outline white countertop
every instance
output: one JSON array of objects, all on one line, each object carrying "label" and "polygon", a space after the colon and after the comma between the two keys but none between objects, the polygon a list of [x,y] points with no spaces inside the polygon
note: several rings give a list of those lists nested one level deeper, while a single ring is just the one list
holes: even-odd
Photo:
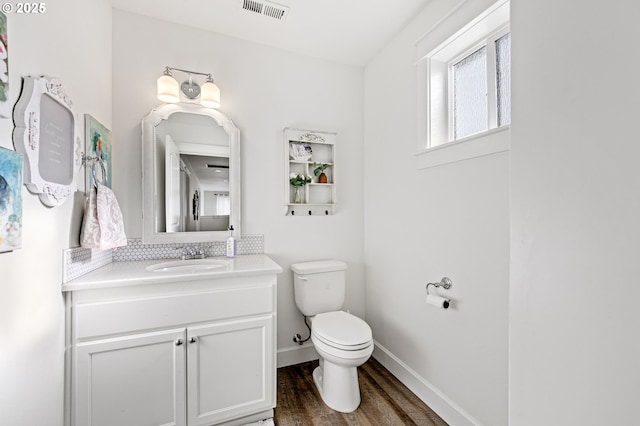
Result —
[{"label": "white countertop", "polygon": [[283,268],[266,255],[262,254],[255,255],[240,255],[235,258],[217,257],[211,257],[207,259],[217,259],[227,262],[223,267],[207,270],[197,270],[188,272],[180,271],[147,271],[147,267],[155,264],[169,262],[177,259],[161,259],[131,262],[114,262],[93,271],[83,276],[68,282],[62,285],[62,292],[137,285],[142,285],[166,283],[176,281],[193,281],[211,278],[224,278],[268,274],[277,274],[283,272]]}]

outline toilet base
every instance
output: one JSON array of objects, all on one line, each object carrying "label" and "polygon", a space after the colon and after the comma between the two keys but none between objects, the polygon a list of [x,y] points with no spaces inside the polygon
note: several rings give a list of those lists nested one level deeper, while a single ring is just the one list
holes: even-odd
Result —
[{"label": "toilet base", "polygon": [[314,369],[313,376],[314,382],[325,404],[334,410],[343,413],[350,413],[356,410],[360,404],[361,400],[357,372],[357,367],[348,367],[336,365],[321,358],[319,366]]}]

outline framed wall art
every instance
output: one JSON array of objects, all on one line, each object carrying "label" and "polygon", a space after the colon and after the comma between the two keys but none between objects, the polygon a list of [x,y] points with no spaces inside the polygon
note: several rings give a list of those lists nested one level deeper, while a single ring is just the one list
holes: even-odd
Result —
[{"label": "framed wall art", "polygon": [[0,118],[11,118],[11,109],[12,105],[9,101],[9,83],[8,60],[8,49],[7,26],[7,22],[6,15],[0,11]]},{"label": "framed wall art", "polygon": [[16,150],[25,155],[24,181],[29,191],[38,195],[43,204],[53,207],[63,204],[74,190],[74,173],[76,162],[76,140],[77,136],[75,116],[72,109],[72,102],[66,94],[59,80],[49,77],[24,77],[22,91],[14,109],[14,124],[13,140]]},{"label": "framed wall art", "polygon": [[86,166],[86,190],[96,186],[96,179],[101,184],[110,188],[112,187],[111,174],[111,163],[112,153],[111,155],[112,140],[111,131],[89,114],[85,114],[85,138],[86,152],[89,159]]},{"label": "framed wall art", "polygon": [[6,252],[21,248],[22,244],[22,187],[23,155],[14,151],[3,148],[0,148],[0,252]]}]

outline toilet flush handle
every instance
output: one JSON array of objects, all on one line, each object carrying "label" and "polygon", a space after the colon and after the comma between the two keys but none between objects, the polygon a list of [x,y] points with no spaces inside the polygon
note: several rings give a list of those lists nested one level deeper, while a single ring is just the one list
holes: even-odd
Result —
[{"label": "toilet flush handle", "polygon": [[299,278],[298,276],[299,280],[306,281],[308,281],[308,277],[304,276],[299,276]]}]

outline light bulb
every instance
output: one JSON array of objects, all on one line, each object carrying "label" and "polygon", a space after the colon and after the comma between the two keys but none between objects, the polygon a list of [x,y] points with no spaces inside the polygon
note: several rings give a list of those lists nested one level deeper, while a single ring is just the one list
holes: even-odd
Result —
[{"label": "light bulb", "polygon": [[220,90],[216,84],[211,80],[207,80],[201,87],[201,94],[200,103],[204,106],[212,108],[220,108]]},{"label": "light bulb", "polygon": [[164,102],[170,103],[174,103],[179,102],[179,89],[178,82],[169,74],[165,73],[165,74],[159,77],[157,81],[157,95],[158,99]]}]

